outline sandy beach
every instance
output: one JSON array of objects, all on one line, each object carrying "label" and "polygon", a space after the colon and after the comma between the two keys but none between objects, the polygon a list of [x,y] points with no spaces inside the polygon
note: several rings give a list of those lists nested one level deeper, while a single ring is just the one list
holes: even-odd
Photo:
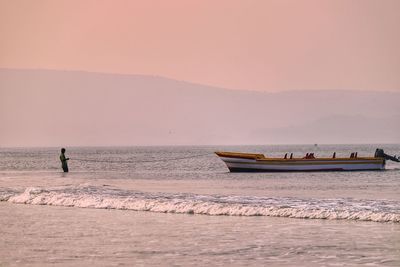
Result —
[{"label": "sandy beach", "polygon": [[288,219],[283,218],[191,215],[97,209],[87,209],[63,207],[13,204],[0,202],[0,244],[0,266],[199,266],[209,265],[214,266],[293,266],[294,262],[298,266],[344,266],[353,266],[365,264],[372,266],[398,266],[400,262],[400,225],[363,222]]}]

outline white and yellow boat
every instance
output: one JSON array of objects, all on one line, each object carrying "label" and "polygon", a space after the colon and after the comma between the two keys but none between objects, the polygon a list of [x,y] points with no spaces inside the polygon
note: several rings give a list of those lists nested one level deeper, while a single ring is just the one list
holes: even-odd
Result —
[{"label": "white and yellow boat", "polygon": [[374,157],[357,157],[357,153],[353,153],[351,157],[345,158],[337,158],[334,156],[330,158],[319,158],[313,157],[296,158],[291,156],[282,158],[273,158],[265,157],[264,154],[243,153],[233,152],[215,152],[225,163],[231,172],[279,172],[302,171],[351,171],[374,170],[383,170],[385,167],[386,159],[393,160],[399,162],[398,158],[387,155],[382,152],[384,151],[378,148]]}]

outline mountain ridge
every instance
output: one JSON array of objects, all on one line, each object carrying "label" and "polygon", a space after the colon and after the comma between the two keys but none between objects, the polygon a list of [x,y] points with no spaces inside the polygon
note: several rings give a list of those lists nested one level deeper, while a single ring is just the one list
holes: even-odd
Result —
[{"label": "mountain ridge", "polygon": [[[392,117],[400,116],[400,93],[394,92],[386,93],[371,91],[366,92],[333,90],[325,91],[288,91],[277,93],[227,89],[144,75],[116,75],[75,71],[39,70],[8,70],[0,69],[0,146],[83,145],[177,145],[244,144],[275,143],[302,143],[306,142],[319,143],[341,143],[356,142],[354,135],[345,135],[340,131],[326,139],[317,133],[324,133],[326,118],[334,116],[346,116],[351,118],[355,115],[361,115],[367,118],[363,126],[363,133],[360,142],[395,143],[400,142],[396,134],[400,129],[399,123],[393,123]],[[331,122],[333,130],[357,124],[357,119],[348,124],[345,120],[335,120]],[[376,128],[374,124],[383,120],[388,126],[380,125],[381,130]],[[314,137],[304,129],[313,125]],[[351,131],[358,132],[353,126]]]},{"label": "mountain ridge", "polygon": [[189,84],[197,86],[202,86],[212,88],[217,90],[238,91],[251,92],[271,94],[280,94],[296,92],[300,93],[303,92],[352,92],[375,93],[391,93],[400,94],[400,87],[399,91],[391,90],[385,90],[381,91],[369,90],[363,91],[356,89],[327,89],[323,90],[311,89],[296,89],[279,91],[275,91],[247,89],[245,88],[241,89],[237,89],[229,88],[208,84],[197,82],[176,79],[176,78],[159,75],[143,74],[119,73],[106,72],[102,72],[83,70],[52,69],[34,68],[8,68],[0,67],[0,71],[27,72],[51,72],[58,73],[62,72],[69,73],[78,73],[92,75],[90,74],[97,75],[112,76],[129,77],[133,78],[136,77],[149,78],[153,78],[161,80],[166,80],[181,83]]}]

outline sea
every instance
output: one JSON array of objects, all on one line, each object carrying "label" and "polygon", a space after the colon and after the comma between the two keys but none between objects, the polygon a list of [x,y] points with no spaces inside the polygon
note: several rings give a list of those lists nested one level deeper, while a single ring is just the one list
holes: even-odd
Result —
[{"label": "sea", "polygon": [[299,157],[311,152],[318,157],[330,157],[335,151],[337,157],[349,157],[350,153],[357,152],[359,156],[372,156],[377,147],[392,155],[400,153],[400,144],[362,145],[310,145],[215,146],[88,147],[66,147],[70,173],[61,172],[60,148],[0,148],[0,266],[120,266],[367,266],[400,266],[400,163],[388,161],[384,171],[257,173],[230,173],[223,162],[215,155],[214,151],[226,151],[262,153],[266,156],[283,157],[286,152]]}]

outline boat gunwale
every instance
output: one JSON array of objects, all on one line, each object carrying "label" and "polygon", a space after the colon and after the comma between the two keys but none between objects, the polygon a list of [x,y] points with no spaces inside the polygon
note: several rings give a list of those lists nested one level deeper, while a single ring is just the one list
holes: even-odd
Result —
[{"label": "boat gunwale", "polygon": [[279,160],[281,161],[265,160],[257,160],[250,162],[238,162],[221,159],[226,163],[231,163],[240,164],[247,165],[245,164],[252,165],[305,165],[339,165],[343,164],[347,165],[372,164],[376,164],[383,165],[385,161],[378,160],[356,161],[331,161],[333,160],[325,161],[320,161],[316,160],[310,161],[305,161],[303,160],[299,161]]},{"label": "boat gunwale", "polygon": [[341,161],[345,163],[359,163],[356,161],[366,161],[370,164],[372,160],[377,163],[382,163],[386,160],[384,158],[376,157],[353,157],[355,158],[345,157],[347,158],[341,157],[329,158],[325,157],[315,158],[278,158],[266,157],[262,154],[243,153],[229,152],[215,152],[215,154],[222,158],[242,159],[246,159],[255,160],[255,163],[260,162],[284,162],[288,163],[301,162],[308,162],[314,164],[319,164],[315,161],[323,161],[323,163],[329,162],[333,162],[337,163]]}]

